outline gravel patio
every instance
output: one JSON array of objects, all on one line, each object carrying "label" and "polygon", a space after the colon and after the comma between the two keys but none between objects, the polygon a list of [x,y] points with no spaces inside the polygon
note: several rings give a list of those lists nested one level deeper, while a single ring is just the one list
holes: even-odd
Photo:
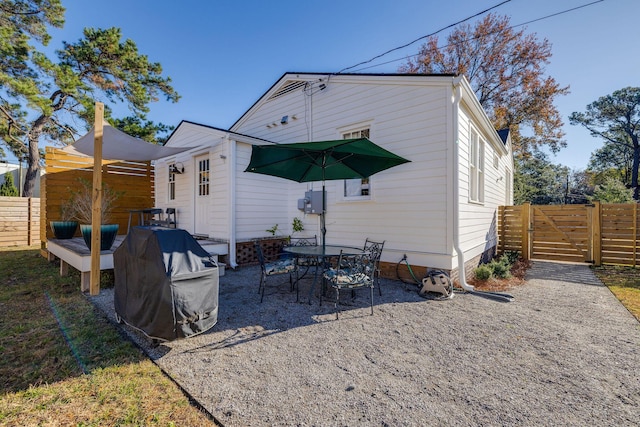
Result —
[{"label": "gravel patio", "polygon": [[[375,296],[374,316],[370,316],[366,291],[335,320],[332,304],[295,302],[295,294],[288,291],[288,283],[259,304],[257,267],[229,270],[220,280],[220,311],[217,325],[202,335],[153,347],[148,339],[124,324],[121,328],[170,376],[224,426],[394,426],[561,425],[636,426],[640,417],[640,324],[597,279],[586,266],[536,262],[528,273],[526,284],[511,290],[516,301],[504,303],[460,292],[448,301],[425,300],[402,282],[383,280],[383,297]],[[113,289],[105,289],[91,300],[114,322]]]}]

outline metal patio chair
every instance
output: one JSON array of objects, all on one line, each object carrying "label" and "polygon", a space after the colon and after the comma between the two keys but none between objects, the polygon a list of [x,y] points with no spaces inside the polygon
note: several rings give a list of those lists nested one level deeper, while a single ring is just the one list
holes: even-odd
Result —
[{"label": "metal patio chair", "polygon": [[[351,291],[353,298],[353,294],[357,289],[370,288],[370,299],[371,315],[373,315],[373,290],[374,286],[373,273],[373,265],[370,260],[368,253],[353,255],[346,255],[341,252],[336,267],[325,271],[323,277],[327,284],[335,290],[335,299],[336,321],[339,317],[340,291],[347,290]],[[321,297],[320,303],[323,302]]]},{"label": "metal patio chair", "polygon": [[270,262],[266,262],[264,254],[259,242],[255,242],[254,245],[256,253],[261,269],[261,277],[258,291],[261,295],[260,303],[263,300],[268,278],[272,276],[289,275],[289,282],[290,290],[293,290],[293,274],[297,274],[297,266],[294,258],[287,257],[278,259]]},{"label": "metal patio chair", "polygon": [[[318,246],[317,236],[315,235],[311,237],[290,237],[288,246],[292,246],[296,247],[303,246]],[[318,261],[317,257],[310,257],[306,256],[304,257],[298,257],[296,261],[299,266],[308,268],[312,266],[318,266]]]},{"label": "metal patio chair", "polygon": [[365,243],[363,248],[369,255],[369,259],[373,266],[373,274],[372,278],[374,282],[374,285],[378,288],[380,297],[382,296],[380,284],[380,269],[379,264],[385,241],[379,242],[375,242],[366,237]]},{"label": "metal patio chair", "polygon": [[313,235],[315,236],[305,237],[290,237],[289,240],[289,245],[287,246],[317,246],[318,244],[317,239],[317,235]]}]

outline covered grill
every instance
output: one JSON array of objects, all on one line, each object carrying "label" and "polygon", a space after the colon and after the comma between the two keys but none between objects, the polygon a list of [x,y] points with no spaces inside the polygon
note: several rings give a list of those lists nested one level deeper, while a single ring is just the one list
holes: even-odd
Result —
[{"label": "covered grill", "polygon": [[164,341],[192,336],[208,330],[216,324],[218,312],[218,290],[219,280],[217,264],[189,233],[181,229],[170,229],[158,227],[133,227],[122,243],[113,253],[115,282],[114,293],[114,305],[118,319],[141,331],[151,338]]}]

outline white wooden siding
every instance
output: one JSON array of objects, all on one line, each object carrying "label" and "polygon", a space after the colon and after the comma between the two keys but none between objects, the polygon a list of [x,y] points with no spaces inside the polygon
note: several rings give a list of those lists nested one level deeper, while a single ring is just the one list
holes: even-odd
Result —
[{"label": "white wooden siding", "polygon": [[[192,233],[194,232],[195,174],[197,167],[193,159],[199,155],[208,154],[210,161],[210,205],[209,210],[211,215],[207,232],[208,236],[228,240],[229,236],[228,181],[228,166],[226,161],[219,156],[225,153],[226,146],[224,140],[227,132],[188,123],[183,123],[176,131],[168,142],[166,146],[181,147],[196,147],[196,148],[172,157],[156,161],[156,205],[163,208],[172,207],[177,209],[178,226]],[[176,174],[176,199],[171,202],[168,198],[168,164],[178,162],[183,164],[185,170],[184,174]]]},{"label": "white wooden siding", "polygon": [[[497,245],[497,209],[499,205],[504,204],[506,191],[504,179],[506,169],[511,163],[511,155],[501,155],[495,146],[496,143],[503,144],[500,140],[493,140],[474,120],[464,106],[459,111],[459,158],[460,233],[459,237],[461,247],[465,253],[465,258],[470,259]],[[473,202],[469,200],[469,151],[470,131],[472,126],[480,135],[485,142],[484,189],[484,203]],[[497,170],[493,165],[493,154],[499,154],[499,164]]]},{"label": "white wooden siding", "polygon": [[[438,85],[422,85],[408,86],[349,83],[338,83],[331,79],[325,90],[316,93],[310,101],[300,90],[268,102],[234,130],[267,139],[290,142],[307,140],[307,124],[313,128],[313,140],[340,139],[340,130],[365,122],[371,124],[371,139],[377,144],[412,161],[371,177],[372,199],[364,201],[344,201],[341,196],[343,181],[327,182],[327,242],[360,245],[366,237],[386,241],[384,259],[397,261],[404,253],[414,251],[419,258],[450,258],[450,221],[448,213],[447,197],[452,188],[448,179],[447,124],[451,97],[450,82]],[[281,221],[288,225],[292,217],[302,215],[296,208],[296,200],[304,195],[304,188],[292,186],[274,178],[265,186],[254,185],[253,191],[261,193],[251,197],[251,191],[242,184],[243,198],[254,197],[257,204],[252,205],[247,201],[243,201],[243,213],[238,215],[240,236],[248,238],[253,233],[262,231]],[[274,186],[284,186],[293,191],[288,210],[282,211],[279,207],[286,200],[273,192]],[[286,125],[277,125],[270,129],[265,125],[285,115],[296,114],[297,120]],[[309,215],[305,219],[305,228],[313,230],[317,217]],[[264,216],[258,217],[247,212],[261,204]],[[304,116],[305,102],[312,105],[313,119]],[[315,183],[314,188],[319,190],[322,183]],[[245,164],[239,163],[238,169],[244,170]],[[251,227],[252,223],[261,225]]]},{"label": "white wooden siding", "polygon": [[277,224],[284,229],[291,220],[287,210],[289,194],[287,181],[280,178],[257,174],[244,172],[249,162],[252,147],[248,144],[237,144],[237,170],[236,211],[236,228],[237,240],[247,240],[270,235],[265,231]]}]

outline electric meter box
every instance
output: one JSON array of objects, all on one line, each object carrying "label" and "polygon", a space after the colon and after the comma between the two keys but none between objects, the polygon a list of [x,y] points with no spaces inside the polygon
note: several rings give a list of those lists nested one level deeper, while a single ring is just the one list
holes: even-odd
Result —
[{"label": "electric meter box", "polygon": [[298,199],[298,209],[303,211],[306,214],[322,214],[323,202],[323,191],[306,191],[304,199]]}]

